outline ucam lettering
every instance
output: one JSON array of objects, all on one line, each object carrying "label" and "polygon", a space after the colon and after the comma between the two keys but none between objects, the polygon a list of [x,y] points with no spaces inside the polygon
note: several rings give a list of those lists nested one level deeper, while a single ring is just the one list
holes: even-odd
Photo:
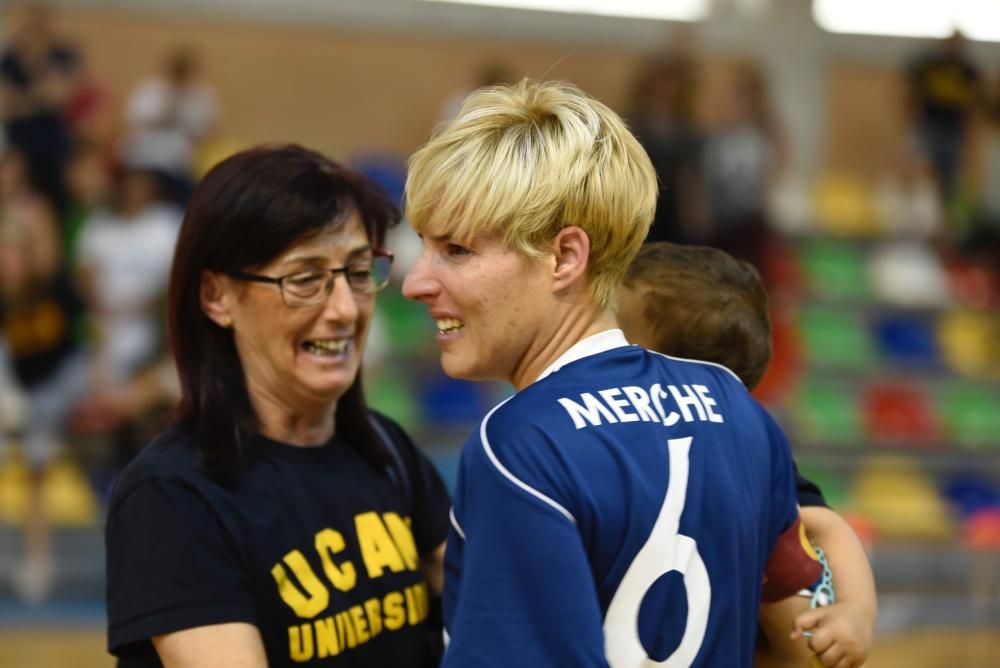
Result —
[{"label": "ucam lettering", "polygon": [[361,558],[357,567],[346,555],[349,539],[333,528],[323,528],[314,535],[314,547],[323,570],[317,572],[300,549],[290,550],[270,569],[280,598],[297,616],[306,620],[288,627],[289,659],[298,663],[335,656],[369,642],[382,633],[419,625],[430,613],[429,594],[426,583],[421,582],[350,605],[331,613],[331,588],[343,592],[353,591],[360,580],[375,581],[389,573],[418,572],[420,565],[417,548],[410,526],[410,519],[393,512],[380,513],[369,510],[354,516],[354,544]]},{"label": "ucam lettering", "polygon": [[289,657],[296,663],[335,656],[369,642],[384,631],[395,631],[406,626],[416,626],[426,619],[430,611],[429,593],[426,584],[418,583],[399,591],[393,591],[381,597],[374,597],[327,616],[288,627]]},{"label": "ucam lettering", "polygon": [[714,409],[718,406],[707,386],[699,384],[661,385],[657,383],[648,388],[634,386],[616,387],[581,393],[578,400],[559,397],[558,402],[564,409],[577,429],[627,422],[658,422],[667,427],[672,426],[681,421],[688,422],[698,421],[718,423],[724,423],[724,417]]},{"label": "ucam lettering", "polygon": [[[391,512],[380,514],[370,511],[354,516],[357,543],[368,578],[372,580],[382,577],[386,572],[418,571],[419,563],[416,545],[409,526],[409,520]],[[330,590],[312,567],[304,554],[299,549],[293,549],[270,569],[281,599],[301,618],[312,618],[324,611],[330,603]],[[314,546],[327,579],[334,588],[342,592],[351,591],[357,583],[358,571],[350,560],[337,558],[345,550],[346,542],[341,533],[331,528],[324,528],[315,534]]]}]

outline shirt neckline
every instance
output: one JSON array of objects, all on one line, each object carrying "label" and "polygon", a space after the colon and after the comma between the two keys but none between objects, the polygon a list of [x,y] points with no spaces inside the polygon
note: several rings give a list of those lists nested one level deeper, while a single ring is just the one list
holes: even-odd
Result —
[{"label": "shirt neckline", "polygon": [[252,435],[252,451],[258,455],[274,457],[294,462],[315,463],[328,461],[336,456],[344,448],[338,447],[344,443],[335,435],[322,445],[308,446],[299,446],[275,440],[257,432]]},{"label": "shirt neckline", "polygon": [[630,345],[626,339],[622,330],[618,328],[606,330],[582,339],[568,349],[547,368],[542,373],[534,382],[537,382],[558,371],[563,367],[575,361],[614,349]]}]

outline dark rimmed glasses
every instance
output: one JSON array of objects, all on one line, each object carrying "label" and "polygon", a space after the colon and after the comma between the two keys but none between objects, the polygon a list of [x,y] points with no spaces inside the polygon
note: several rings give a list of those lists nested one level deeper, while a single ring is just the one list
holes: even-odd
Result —
[{"label": "dark rimmed glasses", "polygon": [[357,260],[338,268],[307,270],[279,277],[272,277],[248,273],[240,271],[227,272],[229,276],[239,280],[273,284],[277,285],[285,305],[291,308],[299,308],[317,305],[324,302],[332,292],[338,274],[343,274],[352,292],[359,296],[369,296],[383,289],[389,282],[393,257],[391,253],[379,251],[371,258]]}]

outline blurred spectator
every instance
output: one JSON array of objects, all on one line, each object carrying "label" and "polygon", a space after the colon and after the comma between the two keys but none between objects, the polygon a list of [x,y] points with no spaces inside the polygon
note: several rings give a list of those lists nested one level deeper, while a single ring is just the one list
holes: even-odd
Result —
[{"label": "blurred spectator", "polygon": [[706,143],[703,159],[710,207],[710,232],[706,241],[738,258],[747,260],[763,271],[762,257],[770,238],[767,205],[769,187],[785,162],[787,148],[783,133],[770,105],[766,83],[760,69],[753,65],[740,65],[729,73],[722,96],[719,123],[710,133]]},{"label": "blurred spectator", "polygon": [[630,125],[637,138],[646,150],[656,171],[660,186],[654,221],[647,237],[647,241],[668,241],[678,243],[693,241],[704,224],[703,187],[699,156],[703,138],[693,118],[693,108],[695,89],[695,67],[690,58],[678,52],[659,56],[646,63],[636,83],[631,102]]},{"label": "blurred spectator", "polygon": [[969,248],[986,256],[995,272],[1000,272],[1000,70],[992,84],[989,110],[984,140],[984,155],[985,159],[982,187],[978,213],[975,224],[967,244]]},{"label": "blurred spectator", "polygon": [[68,93],[62,110],[64,122],[74,142],[82,142],[109,150],[116,138],[119,111],[110,92],[104,83],[89,69],[85,55],[81,53],[77,57],[77,63],[70,74]]},{"label": "blurred spectator", "polygon": [[[0,467],[5,465],[10,455],[10,436],[20,432],[25,410],[25,401],[20,385],[15,376],[5,338],[0,330]],[[0,238],[0,262],[4,261],[5,257],[9,252]],[[0,267],[0,280],[6,272]]]},{"label": "blurred spectator", "polygon": [[19,236],[28,242],[31,264],[40,274],[49,275],[57,270],[62,260],[57,219],[47,199],[37,193],[32,187],[27,160],[21,152],[12,149],[0,156],[0,222],[16,230]]},{"label": "blurred spectator", "polygon": [[87,387],[87,358],[76,342],[73,330],[82,312],[82,306],[61,261],[59,237],[54,217],[38,196],[31,193],[27,186],[23,165],[15,153],[0,160],[0,204],[3,210],[0,220],[0,339],[5,340],[14,377],[24,396],[24,408],[20,426],[25,455],[32,473],[25,529],[24,560],[13,572],[13,587],[23,600],[34,603],[43,600],[51,589],[54,574],[48,522],[42,504],[42,477],[47,465],[61,450],[68,415]]},{"label": "blurred spectator", "polygon": [[139,83],[128,99],[126,111],[126,127],[123,151],[124,162],[135,167],[159,171],[166,179],[169,199],[183,205],[193,189],[192,166],[196,146],[212,128],[217,116],[217,106],[215,94],[209,86],[200,80],[200,64],[196,53],[188,48],[182,47],[171,52],[165,60],[162,72]]},{"label": "blurred spectator", "polygon": [[69,146],[69,136],[62,117],[63,109],[72,89],[72,81],[79,62],[78,53],[72,45],[54,33],[51,13],[41,5],[31,5],[25,10],[20,26],[10,37],[0,57],[0,109],[8,144],[20,150],[27,158],[33,184],[60,210],[65,204],[65,191],[62,179],[62,170]]},{"label": "blurred spectator", "polygon": [[[20,431],[25,408],[23,394],[14,373],[7,344],[4,337],[0,334],[0,459],[7,453],[7,435]],[[10,252],[5,244],[0,239],[0,261],[4,260],[6,254]],[[0,276],[4,276],[4,270],[0,268]]]},{"label": "blurred spectator", "polygon": [[161,199],[157,177],[148,170],[125,168],[119,177],[113,209],[95,213],[86,223],[79,239],[77,262],[82,285],[93,315],[97,338],[94,366],[95,391],[103,391],[126,383],[142,368],[156,360],[161,351],[161,322],[156,307],[163,300],[181,217],[181,211]]},{"label": "blurred spectator", "polygon": [[65,178],[69,196],[69,205],[63,221],[63,240],[67,264],[73,267],[76,263],[76,254],[79,238],[86,223],[101,207],[107,204],[111,192],[112,182],[111,167],[103,150],[95,145],[81,142],[76,145],[66,165]]},{"label": "blurred spectator", "polygon": [[921,54],[908,66],[907,73],[911,120],[918,148],[925,154],[933,167],[946,207],[950,204],[955,193],[958,175],[962,164],[967,127],[973,110],[982,99],[979,70],[965,53],[965,41],[957,32],[931,50]]}]

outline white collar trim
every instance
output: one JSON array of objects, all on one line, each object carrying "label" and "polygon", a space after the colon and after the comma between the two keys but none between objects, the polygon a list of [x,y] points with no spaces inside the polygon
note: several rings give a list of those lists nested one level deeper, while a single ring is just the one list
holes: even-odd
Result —
[{"label": "white collar trim", "polygon": [[622,330],[617,328],[603,331],[585,338],[579,341],[566,351],[537,378],[536,382],[558,371],[566,365],[584,358],[590,356],[605,352],[613,349],[630,345],[625,338]]}]

